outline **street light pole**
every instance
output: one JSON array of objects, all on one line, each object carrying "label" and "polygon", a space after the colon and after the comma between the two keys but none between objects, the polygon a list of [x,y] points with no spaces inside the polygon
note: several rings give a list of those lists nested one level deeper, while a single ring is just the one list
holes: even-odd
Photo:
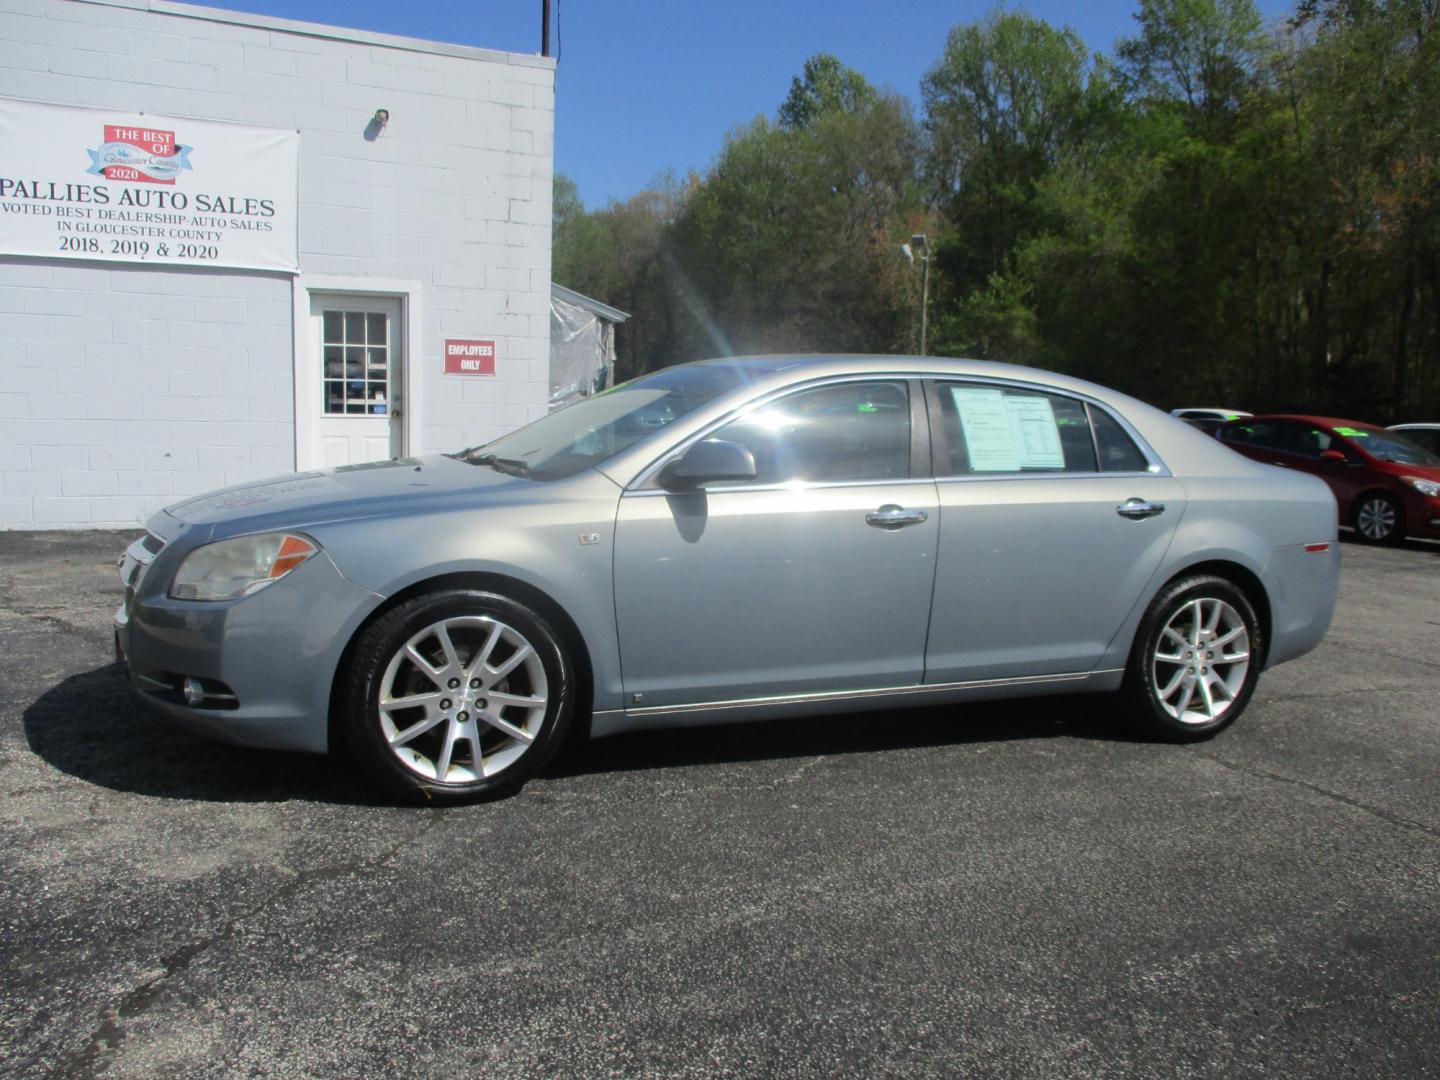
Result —
[{"label": "street light pole", "polygon": [[927,349],[928,323],[928,278],[929,256],[927,234],[913,234],[908,247],[912,250],[917,250],[921,253],[922,269],[922,294],[921,317],[920,356],[928,355]]},{"label": "street light pole", "polygon": [[927,346],[928,320],[928,279],[929,255],[927,249],[923,255],[922,284],[922,306],[921,345],[920,352],[922,356],[928,355]]}]

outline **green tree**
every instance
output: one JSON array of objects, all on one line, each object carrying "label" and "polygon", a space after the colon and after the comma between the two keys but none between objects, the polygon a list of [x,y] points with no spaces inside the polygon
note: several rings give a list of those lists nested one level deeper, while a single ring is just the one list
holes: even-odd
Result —
[{"label": "green tree", "polygon": [[779,109],[778,120],[781,128],[792,129],[808,127],[820,117],[836,113],[860,113],[874,106],[877,99],[876,92],[860,73],[844,65],[833,55],[821,52],[806,61],[801,75],[793,79],[789,95]]},{"label": "green tree", "polygon": [[[992,323],[996,305],[971,303],[972,295],[1008,278],[1018,246],[1043,226],[1035,200],[1038,186],[1085,131],[1089,94],[1087,86],[1088,54],[1078,36],[1020,12],[997,10],[979,22],[960,25],[951,30],[940,58],[923,79],[924,126],[929,144],[927,172],[935,200],[949,227],[935,246],[938,351],[965,352],[985,351],[979,328],[969,329],[969,314],[985,312]],[[1006,284],[1004,310],[1010,310],[1026,293]],[[1011,310],[1011,321],[1025,322],[1024,312]],[[1020,340],[1009,334],[1012,355]]]},{"label": "green tree", "polygon": [[1139,94],[1155,98],[1180,100],[1203,117],[1236,110],[1244,97],[1265,44],[1260,15],[1252,0],[1142,0],[1136,17],[1142,31],[1139,36],[1118,42],[1117,52],[1123,69]]}]

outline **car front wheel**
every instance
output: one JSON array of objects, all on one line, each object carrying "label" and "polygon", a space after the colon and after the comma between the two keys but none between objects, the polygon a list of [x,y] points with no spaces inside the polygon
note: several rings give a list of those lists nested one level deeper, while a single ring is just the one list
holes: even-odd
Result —
[{"label": "car front wheel", "polygon": [[1367,542],[1380,544],[1398,541],[1403,535],[1403,510],[1392,496],[1377,492],[1364,495],[1357,503],[1354,513],[1354,524],[1358,537]]},{"label": "car front wheel", "polygon": [[407,800],[440,803],[468,802],[512,793],[543,768],[564,741],[572,712],[573,680],[571,663],[557,635],[536,612],[505,596],[480,590],[453,590],[422,595],[395,606],[364,631],[355,644],[345,692],[346,732],[358,763],[384,787]]},{"label": "car front wheel", "polygon": [[1178,742],[1197,741],[1214,735],[1238,718],[1252,695],[1262,665],[1263,647],[1260,625],[1249,600],[1232,582],[1214,575],[1196,575],[1170,582],[1151,604],[1141,622],[1129,662],[1122,692],[1133,722],[1146,734]]}]

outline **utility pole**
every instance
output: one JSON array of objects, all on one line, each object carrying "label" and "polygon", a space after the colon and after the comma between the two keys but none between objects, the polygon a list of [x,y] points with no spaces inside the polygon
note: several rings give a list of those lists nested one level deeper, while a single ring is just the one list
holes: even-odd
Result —
[{"label": "utility pole", "polygon": [[541,56],[547,58],[550,54],[551,0],[542,0]]}]

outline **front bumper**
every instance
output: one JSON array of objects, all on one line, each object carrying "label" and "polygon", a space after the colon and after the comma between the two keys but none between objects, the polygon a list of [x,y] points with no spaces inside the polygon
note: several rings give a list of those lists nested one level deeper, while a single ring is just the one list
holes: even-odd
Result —
[{"label": "front bumper", "polygon": [[1408,536],[1420,538],[1440,539],[1440,497],[1430,497],[1407,487],[1404,493],[1405,529]]},{"label": "front bumper", "polygon": [[[255,747],[317,752],[328,750],[328,713],[333,677],[351,635],[381,598],[344,578],[323,552],[268,588],[231,602],[199,602],[170,599],[165,586],[183,554],[153,553],[150,562],[141,561],[133,544],[120,569],[128,593],[114,620],[116,656],[125,662],[132,686],[151,708],[186,728],[214,739]],[[205,695],[198,705],[186,704],[182,688],[187,678]]]}]

